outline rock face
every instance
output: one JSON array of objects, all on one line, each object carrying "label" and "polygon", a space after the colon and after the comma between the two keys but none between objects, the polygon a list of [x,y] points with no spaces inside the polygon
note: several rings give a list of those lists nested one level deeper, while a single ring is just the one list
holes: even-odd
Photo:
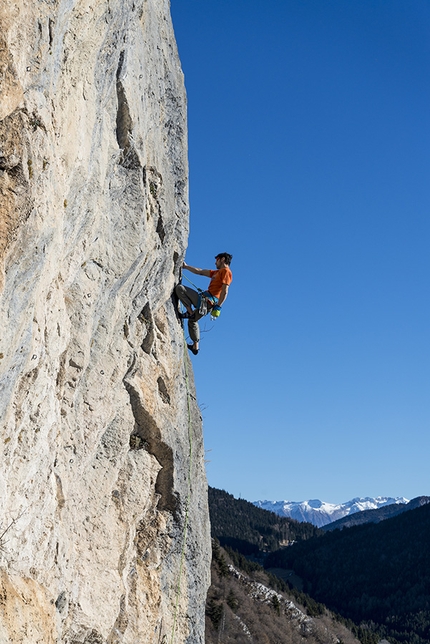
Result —
[{"label": "rock face", "polygon": [[209,584],[210,542],[201,422],[182,332],[171,296],[187,242],[188,226],[186,99],[167,0],[2,0],[0,11],[0,449],[0,642],[89,644],[203,642],[205,594]]}]

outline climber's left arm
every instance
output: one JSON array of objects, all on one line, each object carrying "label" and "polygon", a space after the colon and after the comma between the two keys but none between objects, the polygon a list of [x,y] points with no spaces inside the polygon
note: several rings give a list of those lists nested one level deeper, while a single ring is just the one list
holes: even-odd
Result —
[{"label": "climber's left arm", "polygon": [[227,298],[228,293],[229,285],[225,284],[222,285],[221,293],[219,297],[218,306],[222,306],[222,305],[225,301]]}]

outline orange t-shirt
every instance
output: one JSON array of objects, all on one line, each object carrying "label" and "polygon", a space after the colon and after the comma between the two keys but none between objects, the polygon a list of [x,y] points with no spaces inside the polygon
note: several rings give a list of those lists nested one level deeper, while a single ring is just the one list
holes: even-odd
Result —
[{"label": "orange t-shirt", "polygon": [[230,269],[226,267],[218,270],[211,270],[210,273],[211,281],[208,288],[209,292],[215,297],[219,298],[221,293],[222,288],[223,284],[230,285],[232,281],[232,273]]}]

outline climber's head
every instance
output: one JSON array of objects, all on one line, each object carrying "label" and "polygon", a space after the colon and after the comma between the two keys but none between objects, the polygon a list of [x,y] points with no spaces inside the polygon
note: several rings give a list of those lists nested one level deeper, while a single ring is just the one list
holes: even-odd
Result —
[{"label": "climber's head", "polygon": [[219,253],[216,257],[215,255],[215,260],[223,260],[224,264],[228,266],[230,266],[230,264],[232,260],[232,255],[228,253]]}]

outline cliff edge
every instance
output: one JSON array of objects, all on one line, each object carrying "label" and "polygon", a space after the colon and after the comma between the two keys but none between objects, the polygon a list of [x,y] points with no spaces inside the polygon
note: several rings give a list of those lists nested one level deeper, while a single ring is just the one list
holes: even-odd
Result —
[{"label": "cliff edge", "polygon": [[204,640],[204,603],[209,582],[210,542],[201,418],[196,402],[192,373],[172,296],[188,239],[188,191],[186,98],[167,0],[3,0],[0,10],[0,444],[0,642],[35,644],[198,643]]}]

